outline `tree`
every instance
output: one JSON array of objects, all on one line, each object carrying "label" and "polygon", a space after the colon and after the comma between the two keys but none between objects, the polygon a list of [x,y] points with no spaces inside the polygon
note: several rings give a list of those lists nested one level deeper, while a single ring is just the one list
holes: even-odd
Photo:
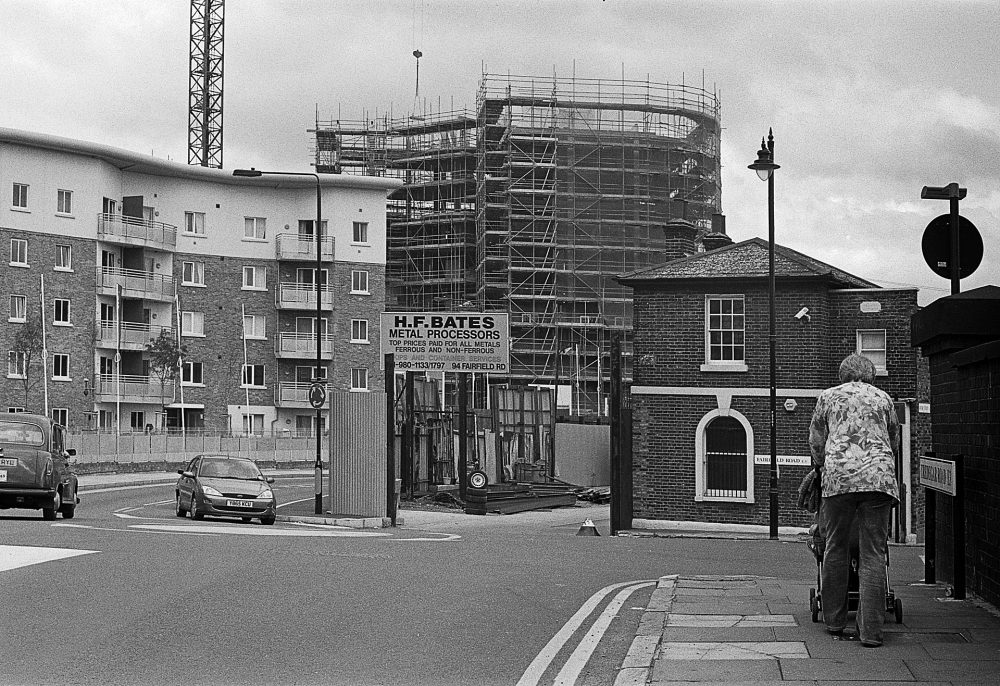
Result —
[{"label": "tree", "polygon": [[146,344],[145,349],[149,359],[149,373],[160,381],[161,413],[165,414],[165,387],[167,383],[176,381],[178,374],[178,365],[180,358],[187,354],[186,346],[179,346],[172,332],[162,328],[159,334],[151,343]]},{"label": "tree", "polygon": [[29,389],[36,383],[31,374],[33,360],[41,355],[43,341],[41,311],[36,316],[27,318],[24,324],[20,326],[13,340],[11,351],[14,356],[23,359],[22,375],[22,382],[24,390],[24,407],[29,410]]}]

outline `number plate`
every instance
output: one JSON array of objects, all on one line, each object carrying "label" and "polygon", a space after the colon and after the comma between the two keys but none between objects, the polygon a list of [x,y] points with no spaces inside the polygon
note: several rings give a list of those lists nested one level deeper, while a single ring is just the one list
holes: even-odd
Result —
[{"label": "number plate", "polygon": [[0,467],[17,467],[19,463],[16,458],[4,458],[0,457]]},{"label": "number plate", "polygon": [[6,482],[7,480],[7,471],[5,470],[0,470],[0,482]]},{"label": "number plate", "polygon": [[229,507],[250,508],[254,507],[254,501],[250,500],[227,500],[225,504]]}]

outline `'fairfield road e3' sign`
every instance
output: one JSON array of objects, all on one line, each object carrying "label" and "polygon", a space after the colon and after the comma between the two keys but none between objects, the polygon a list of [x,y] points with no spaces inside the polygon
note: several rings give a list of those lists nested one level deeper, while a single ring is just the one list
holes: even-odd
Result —
[{"label": "'fairfield road e3' sign", "polygon": [[407,371],[486,372],[506,374],[510,368],[509,322],[507,313],[386,312],[381,314],[381,354],[394,354],[395,369]]}]

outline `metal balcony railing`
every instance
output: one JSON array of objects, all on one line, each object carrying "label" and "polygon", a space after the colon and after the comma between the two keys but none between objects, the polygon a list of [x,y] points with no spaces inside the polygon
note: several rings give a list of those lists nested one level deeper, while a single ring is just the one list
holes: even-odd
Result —
[{"label": "metal balcony railing", "polygon": [[[298,234],[285,233],[277,235],[276,244],[276,258],[280,260],[291,260],[316,261],[316,240],[312,237],[303,237]],[[334,237],[320,237],[321,261],[334,261]]]},{"label": "metal balcony railing", "polygon": [[[275,342],[275,355],[280,358],[304,358],[315,357],[316,351],[316,337],[315,333],[281,332]],[[321,356],[326,357],[331,357],[333,352],[333,336],[329,334],[322,334]]]},{"label": "metal balcony railing", "polygon": [[160,403],[164,397],[169,397],[173,390],[173,383],[168,381],[161,389],[160,381],[156,377],[135,375],[100,374],[97,379],[96,390],[97,400],[101,402],[111,402],[119,399],[123,402],[150,403]]},{"label": "metal balcony railing", "polygon": [[312,384],[307,382],[279,382],[275,390],[275,405],[281,407],[310,407],[309,400],[309,392]]},{"label": "metal balcony railing", "polygon": [[172,251],[176,248],[177,227],[166,223],[125,216],[118,214],[103,213],[98,215],[98,239],[102,241],[127,245],[148,247]]},{"label": "metal balcony railing", "polygon": [[98,291],[104,295],[115,295],[118,287],[122,287],[122,295],[129,297],[140,298],[162,301],[169,301],[173,299],[174,293],[174,280],[171,276],[138,270],[107,267],[100,267],[98,274]]},{"label": "metal balcony railing", "polygon": [[[121,326],[121,332],[120,345],[122,349],[133,350],[142,350],[164,331],[173,337],[175,333],[175,328],[141,323],[122,321]],[[98,320],[97,327],[97,343],[98,347],[114,348],[119,346],[118,322],[114,320]]]},{"label": "metal balcony railing", "polygon": [[[297,282],[284,282],[279,284],[276,293],[276,307],[286,309],[316,309],[316,288],[314,284]],[[325,309],[332,309],[332,292],[327,288],[321,289],[322,298],[321,307]]]}]

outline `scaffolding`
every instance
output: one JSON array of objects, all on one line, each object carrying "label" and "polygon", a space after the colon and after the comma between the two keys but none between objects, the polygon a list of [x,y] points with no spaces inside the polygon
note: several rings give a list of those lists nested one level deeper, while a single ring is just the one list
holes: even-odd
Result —
[{"label": "scaffolding", "polygon": [[405,185],[389,197],[388,308],[404,310],[451,310],[467,308],[511,314],[511,383],[570,386],[574,413],[604,412],[609,386],[610,335],[621,333],[624,353],[623,374],[631,379],[632,304],[629,291],[615,280],[618,275],[664,262],[664,225],[671,219],[684,219],[709,232],[713,215],[721,211],[719,96],[703,87],[657,84],[649,81],[515,76],[483,73],[473,114],[463,110],[410,116],[404,119],[374,118],[356,122],[316,122],[316,163],[318,172],[388,175],[403,179]]}]

